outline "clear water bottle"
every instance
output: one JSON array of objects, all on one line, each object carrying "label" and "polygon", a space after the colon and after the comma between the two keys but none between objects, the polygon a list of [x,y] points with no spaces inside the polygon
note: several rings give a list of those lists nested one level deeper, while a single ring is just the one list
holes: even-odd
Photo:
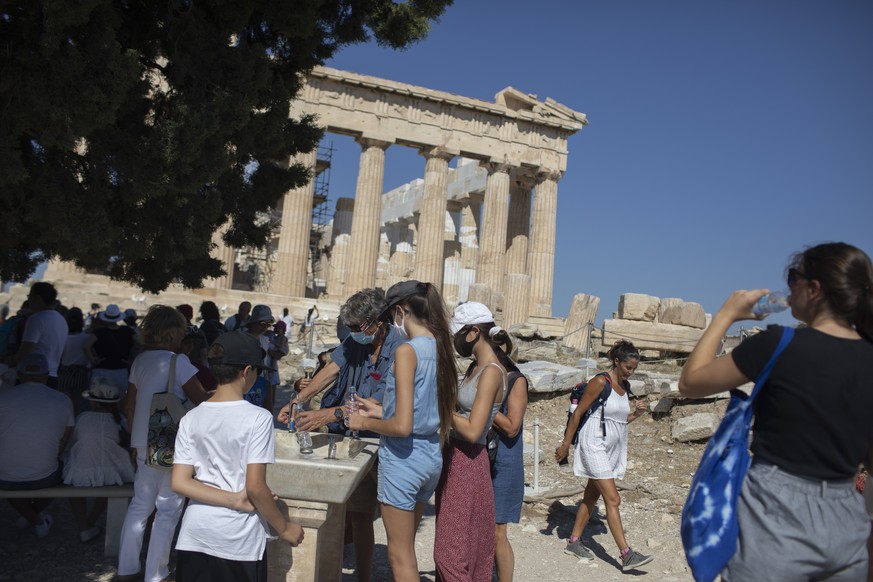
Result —
[{"label": "clear water bottle", "polygon": [[288,432],[296,433],[296,422],[295,418],[297,409],[295,400],[297,396],[293,394],[289,403],[288,422]]},{"label": "clear water bottle", "polygon": [[[350,416],[358,412],[359,406],[356,390],[354,386],[350,386],[348,390],[349,396],[346,404],[347,408],[348,414],[344,419],[344,423],[346,427],[349,427]],[[352,435],[354,438],[358,438],[358,431],[352,431]]]},{"label": "clear water bottle", "polygon": [[789,300],[790,294],[786,291],[779,291],[769,293],[760,298],[753,307],[752,311],[756,316],[761,317],[774,313],[781,312],[789,308]]},{"label": "clear water bottle", "polygon": [[[313,444],[311,436],[308,431],[298,430],[297,435],[300,452],[302,454],[309,454],[313,453]],[[302,405],[298,402],[295,406],[298,414],[303,411]]]}]

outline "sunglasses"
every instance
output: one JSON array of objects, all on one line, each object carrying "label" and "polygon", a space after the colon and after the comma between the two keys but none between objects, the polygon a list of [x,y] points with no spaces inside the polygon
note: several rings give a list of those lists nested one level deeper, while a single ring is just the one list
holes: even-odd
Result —
[{"label": "sunglasses", "polygon": [[349,325],[348,327],[350,331],[355,333],[363,331],[370,328],[374,322],[372,321],[365,321],[355,325]]},{"label": "sunglasses", "polygon": [[790,287],[794,285],[801,278],[808,281],[812,279],[811,278],[798,270],[794,268],[789,268],[787,276],[787,285]]}]

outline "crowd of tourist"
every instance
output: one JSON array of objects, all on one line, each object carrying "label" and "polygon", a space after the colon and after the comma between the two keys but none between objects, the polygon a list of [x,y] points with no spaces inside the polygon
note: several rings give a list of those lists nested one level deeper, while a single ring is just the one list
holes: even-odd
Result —
[{"label": "crowd of tourist", "polygon": [[[347,538],[353,542],[357,580],[371,579],[377,510],[386,529],[388,561],[395,581],[419,581],[415,537],[427,504],[434,497],[436,513],[433,557],[438,579],[447,582],[512,581],[516,561],[506,524],[520,521],[524,489],[522,428],[528,401],[528,383],[513,359],[513,341],[485,304],[465,301],[449,313],[437,288],[428,282],[402,281],[386,291],[363,288],[341,306],[338,328],[340,345],[319,355],[318,369],[295,383],[291,401],[274,412],[279,361],[288,355],[295,323],[287,308],[277,320],[269,306],[244,302],[224,323],[215,302],[203,301],[196,322],[192,306],[152,305],[141,322],[135,310],[92,304],[90,312],[60,306],[51,283],[34,283],[21,310],[0,322],[3,387],[0,391],[0,490],[33,490],[65,484],[83,487],[133,483],[133,495],[122,527],[117,579],[156,582],[169,578],[171,545],[178,529],[175,580],[265,580],[267,573],[265,545],[271,532],[294,547],[303,541],[304,530],[281,515],[266,484],[266,466],[275,461],[274,422],[295,424],[298,430],[380,438],[378,458],[346,503]],[[853,488],[860,466],[870,467],[873,426],[866,420],[873,403],[867,372],[873,359],[873,265],[862,251],[840,243],[809,248],[792,259],[788,274],[793,315],[805,324],[776,367],[759,406],[752,449],[755,459],[740,498],[738,549],[723,573],[726,579],[863,579],[867,574],[871,514]],[[633,344],[622,339],[608,351],[610,369],[590,379],[555,452],[557,462],[573,457],[573,473],[587,482],[565,553],[590,560],[594,555],[580,540],[597,501],[602,499],[624,571],[638,569],[654,559],[630,548],[622,523],[617,479],[623,479],[627,465],[627,425],[647,412],[644,398],[632,405],[629,380],[643,357]],[[683,370],[680,391],[699,398],[755,379],[778,339],[777,325],[744,343],[728,356],[713,359],[720,339],[735,320],[758,319],[751,307],[767,290],[735,292],[715,317]],[[167,392],[190,412],[179,417],[172,470],[162,468],[153,444],[155,395]],[[20,529],[31,528],[40,539],[48,536],[55,518],[45,511],[52,499],[11,499]],[[97,538],[105,500],[70,500],[81,543]],[[311,333],[319,311],[313,305],[300,324],[298,341]],[[456,357],[466,358],[470,365],[459,375]],[[145,564],[139,559],[150,522]],[[584,422],[598,406],[597,419]]]},{"label": "crowd of tourist", "polygon": [[[0,391],[0,490],[39,490],[61,485],[92,487],[133,483],[134,493],[122,528],[118,572],[120,579],[145,575],[145,579],[163,580],[168,574],[170,550],[185,498],[172,491],[170,473],[146,463],[152,395],[169,390],[189,405],[200,405],[220,386],[208,358],[209,347],[228,331],[214,302],[201,303],[199,326],[195,324],[192,306],[152,306],[141,322],[135,310],[93,303],[87,315],[78,307],[66,308],[57,299],[57,290],[48,282],[33,283],[26,300],[13,316],[5,308],[0,321],[0,356],[3,387]],[[271,416],[272,400],[278,381],[278,361],[289,352],[284,322],[275,322],[268,305],[241,304],[238,328],[259,346],[258,391],[246,391],[247,399]],[[20,529],[32,528],[39,539],[48,536],[55,519],[46,510],[52,498],[10,499],[19,516],[16,523]],[[107,505],[106,498],[68,500],[83,543],[100,536],[99,520]],[[144,572],[139,560],[147,523],[151,530]]]}]

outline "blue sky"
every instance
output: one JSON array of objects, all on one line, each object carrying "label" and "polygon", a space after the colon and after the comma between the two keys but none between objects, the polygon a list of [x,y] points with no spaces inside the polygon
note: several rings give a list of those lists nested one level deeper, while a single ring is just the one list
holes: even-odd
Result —
[{"label": "blue sky", "polygon": [[[841,240],[873,252],[873,1],[753,1],[705,2],[457,0],[423,42],[401,53],[369,45],[346,47],[328,66],[487,100],[507,86],[559,102],[587,114],[590,125],[569,140],[568,170],[559,184],[553,314],[565,317],[575,293],[589,293],[602,298],[598,322],[616,310],[621,293],[633,292],[700,302],[707,312],[714,313],[732,290],[739,288],[783,288],[784,267],[789,254],[820,241]],[[331,178],[331,197],[353,196],[360,148],[349,138],[328,135],[336,150]],[[424,175],[424,159],[408,148],[391,147],[386,156],[385,190]],[[775,323],[793,321],[784,314],[770,317]]]}]

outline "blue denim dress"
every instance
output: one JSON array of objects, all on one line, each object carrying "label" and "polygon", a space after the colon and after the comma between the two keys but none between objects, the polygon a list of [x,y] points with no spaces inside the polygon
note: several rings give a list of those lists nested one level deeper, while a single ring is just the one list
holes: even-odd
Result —
[{"label": "blue denim dress", "polygon": [[[412,434],[407,437],[396,437],[382,436],[380,440],[378,501],[411,512],[417,502],[425,503],[432,495],[438,482],[442,467],[442,459],[439,435],[440,424],[437,393],[437,368],[436,341],[432,336],[418,336],[408,342],[415,351],[417,362],[414,378],[413,423]],[[386,378],[383,405],[383,419],[394,417],[396,401],[396,384],[393,367]]]}]

